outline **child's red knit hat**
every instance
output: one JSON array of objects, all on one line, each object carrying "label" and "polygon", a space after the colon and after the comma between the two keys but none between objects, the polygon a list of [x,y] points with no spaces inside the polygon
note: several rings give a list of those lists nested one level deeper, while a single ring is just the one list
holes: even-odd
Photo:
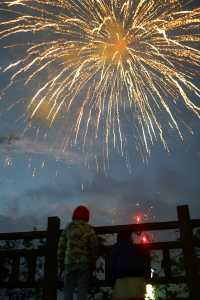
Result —
[{"label": "child's red knit hat", "polygon": [[72,218],[73,221],[78,220],[84,221],[87,222],[89,221],[90,214],[88,208],[84,206],[80,205],[82,206],[79,206],[75,209],[73,213]]}]

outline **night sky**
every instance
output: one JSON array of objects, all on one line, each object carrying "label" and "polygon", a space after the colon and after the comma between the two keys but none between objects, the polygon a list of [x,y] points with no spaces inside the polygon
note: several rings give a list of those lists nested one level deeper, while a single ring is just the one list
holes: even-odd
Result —
[{"label": "night sky", "polygon": [[[0,107],[0,231],[13,230],[28,230],[35,226],[46,225],[47,216],[59,216],[62,220],[62,224],[69,221],[73,209],[80,204],[86,204],[91,210],[92,217],[91,222],[96,225],[117,224],[126,224],[134,222],[134,215],[139,212],[144,215],[143,221],[168,220],[176,218],[176,205],[189,204],[192,217],[200,219],[200,121],[191,114],[181,111],[182,116],[186,122],[193,130],[193,135],[185,129],[183,142],[177,137],[173,131],[168,131],[167,136],[170,147],[170,152],[165,151],[161,145],[156,143],[151,148],[151,154],[145,163],[136,151],[132,143],[127,150],[128,161],[115,150],[111,151],[109,162],[104,168],[104,160],[101,155],[101,140],[97,145],[88,147],[86,152],[82,152],[80,145],[74,145],[63,152],[60,147],[65,135],[65,128],[62,120],[50,130],[41,120],[36,120],[28,130],[24,131],[28,123],[21,117],[26,111],[26,105],[31,93],[31,88],[23,86],[22,81],[18,80],[17,84],[1,98]],[[2,69],[22,53],[12,50],[3,49],[5,41],[0,41],[0,65]],[[8,78],[0,69],[0,85],[1,91],[8,82]],[[18,104],[8,111],[8,107],[20,99]],[[198,104],[200,99],[194,99]],[[36,132],[39,126],[40,132]],[[98,158],[98,166],[95,159]],[[193,79],[198,82],[198,78]]]}]

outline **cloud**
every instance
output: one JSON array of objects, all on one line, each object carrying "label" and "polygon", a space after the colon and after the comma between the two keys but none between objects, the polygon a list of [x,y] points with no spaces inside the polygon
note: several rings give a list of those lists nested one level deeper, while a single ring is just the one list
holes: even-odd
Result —
[{"label": "cloud", "polygon": [[31,231],[36,228],[39,230],[45,230],[47,226],[47,218],[40,218],[32,215],[28,216],[29,215],[25,216],[16,218],[11,216],[8,216],[0,215],[0,230],[2,233],[5,232],[14,232],[27,231]]},{"label": "cloud", "polygon": [[[48,216],[53,216],[57,215],[61,220],[62,227],[71,220],[72,212],[77,205],[84,204],[90,208],[91,212],[91,222],[95,225],[104,225],[129,224],[135,222],[134,216],[140,212],[143,216],[142,222],[173,220],[177,219],[176,205],[183,203],[180,201],[168,201],[169,196],[179,200],[178,196],[181,197],[181,189],[182,185],[179,173],[169,168],[161,168],[156,178],[161,190],[157,192],[149,187],[151,183],[148,182],[148,177],[142,176],[133,177],[128,180],[118,181],[112,177],[101,174],[94,176],[93,180],[89,181],[85,180],[82,191],[80,188],[80,183],[75,181],[74,187],[71,183],[61,182],[54,186],[47,185],[34,189],[30,189],[26,192],[18,197],[12,199],[7,210],[11,212],[12,218],[21,218],[24,216],[33,215],[40,219],[39,223],[46,222]],[[187,197],[190,195],[193,199],[191,203],[193,213],[196,208],[196,214],[199,210],[199,203],[195,202],[196,192],[185,185]],[[35,223],[31,221],[31,224]]]},{"label": "cloud", "polygon": [[[149,193],[146,183],[142,177],[138,177],[128,181],[120,182],[110,177],[100,174],[95,176],[91,182],[86,180],[81,191],[79,180],[78,178],[78,182],[74,181],[74,185],[69,182],[60,182],[52,186],[47,185],[31,189],[16,197],[13,193],[6,201],[6,211],[15,217],[25,215],[36,215],[42,217],[46,217],[52,215],[58,215],[62,220],[63,224],[70,220],[71,220],[72,211],[77,205],[84,204],[88,206],[91,210],[92,223],[97,225],[116,224],[126,224],[134,222],[134,215],[138,212],[144,214],[144,221],[152,221],[156,219],[164,219],[170,217],[173,205],[169,205],[160,199],[159,195]],[[175,215],[175,206],[173,209]]]},{"label": "cloud", "polygon": [[[106,176],[105,173],[96,173],[92,171],[92,175],[88,176],[87,171],[78,169],[74,172],[74,168],[70,169],[52,185],[47,182],[42,186],[33,187],[8,201],[7,213],[15,211],[18,216],[34,214],[45,218],[49,215],[58,215],[62,220],[63,225],[71,219],[72,212],[76,205],[83,203],[87,205],[91,208],[92,216],[92,223],[97,225],[116,224],[127,224],[133,222],[134,215],[138,212],[144,214],[144,221],[151,221],[172,220],[176,219],[176,206],[187,203],[190,204],[193,217],[199,217],[199,213],[200,204],[198,200],[200,193],[198,178],[198,165],[195,158],[187,162],[187,152],[174,155],[163,160],[158,155],[155,161],[150,162],[149,167],[144,167],[133,174],[124,176],[125,172],[118,168],[118,174],[110,172],[110,176]],[[44,153],[49,151],[48,144],[42,143],[36,144],[29,139],[14,141],[14,144],[22,144],[19,149],[27,149],[31,153]],[[76,153],[71,155],[76,161]],[[189,176],[192,171],[192,177]]]},{"label": "cloud", "polygon": [[[162,191],[164,193],[172,196],[173,198],[178,197],[178,198],[183,195],[187,197],[194,194],[195,192],[200,190],[200,188],[198,184],[198,164],[194,165],[192,159],[190,161],[186,162],[183,168],[177,168],[167,167],[163,167],[158,171],[157,176],[157,183]],[[180,164],[181,166],[181,162],[179,162]],[[193,180],[190,179],[193,178]]]},{"label": "cloud", "polygon": [[66,195],[63,190],[61,193],[58,189],[44,187],[44,188],[32,190],[16,196],[14,195],[7,195],[6,200],[5,207],[4,211],[9,215],[14,216],[12,217],[17,217],[29,214],[40,216],[54,215],[59,213],[64,213],[66,210],[65,206],[71,206],[71,202],[67,201],[72,199],[72,196]]},{"label": "cloud", "polygon": [[58,147],[54,147],[50,145],[51,144],[46,141],[35,140],[28,138],[23,137],[25,138],[18,137],[13,134],[9,134],[11,135],[1,136],[0,139],[0,153],[4,154],[8,153],[10,154],[8,155],[13,157],[19,154],[37,155],[41,155],[50,157],[58,161],[61,161],[68,164],[83,165],[84,162],[83,157],[78,151],[73,150],[64,150]]},{"label": "cloud", "polygon": [[23,195],[26,197],[34,197],[39,200],[40,199],[45,198],[49,200],[49,202],[54,201],[59,199],[64,200],[64,199],[72,197],[75,193],[72,189],[71,191],[68,185],[63,185],[56,187],[44,186],[38,189],[36,189],[30,190]]},{"label": "cloud", "polygon": [[[159,194],[154,192],[152,193],[149,189],[149,183],[142,177],[135,177],[123,182],[115,180],[111,177],[107,177],[101,174],[101,175],[94,178],[93,182],[85,185],[84,187],[83,194],[88,204],[92,207],[95,212],[94,218],[98,224],[102,222],[107,223],[123,224],[133,222],[133,217],[137,211],[145,214],[143,222],[157,219],[165,219],[170,218],[173,205],[169,204],[162,200]],[[174,215],[176,214],[175,207],[174,208]]]},{"label": "cloud", "polygon": [[161,190],[165,193],[171,194],[172,195],[176,197],[176,196],[180,195],[181,192],[181,195],[184,188],[183,183],[184,181],[185,183],[184,176],[177,171],[178,170],[167,168],[162,168],[159,173],[158,179],[158,183],[160,187],[160,191]]}]

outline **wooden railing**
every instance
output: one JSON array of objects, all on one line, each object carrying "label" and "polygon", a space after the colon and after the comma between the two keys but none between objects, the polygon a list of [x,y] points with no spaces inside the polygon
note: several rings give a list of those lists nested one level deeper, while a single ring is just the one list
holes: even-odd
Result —
[{"label": "wooden railing", "polygon": [[[164,276],[150,280],[155,284],[178,283],[186,283],[189,289],[190,299],[195,300],[199,299],[200,291],[200,276],[198,268],[197,259],[194,248],[200,248],[200,241],[194,238],[193,229],[200,226],[200,219],[191,220],[189,214],[188,206],[179,206],[177,209],[178,221],[151,223],[135,224],[116,226],[95,227],[95,230],[98,235],[113,234],[128,230],[134,232],[172,230],[179,230],[180,234],[180,240],[176,241],[162,242],[155,242],[147,244],[149,251],[158,250],[162,251],[163,257]],[[60,230],[60,220],[56,217],[49,217],[47,231],[38,231],[14,233],[0,233],[0,241],[46,239],[45,246],[39,249],[0,249],[0,265],[6,257],[12,259],[11,275],[8,281],[0,280],[0,288],[43,288],[43,300],[55,300],[57,296],[57,289],[60,284],[57,279],[57,247],[59,236],[62,230]],[[171,262],[170,249],[182,249],[185,269],[185,276],[173,276]],[[95,284],[101,286],[107,286],[111,285],[111,276],[109,264],[111,246],[102,246],[100,249],[101,255],[105,260],[105,280],[95,281]],[[20,257],[26,257],[28,264],[28,276],[26,281],[20,281]],[[44,257],[44,278],[39,280],[35,279],[36,262],[39,257]]]}]

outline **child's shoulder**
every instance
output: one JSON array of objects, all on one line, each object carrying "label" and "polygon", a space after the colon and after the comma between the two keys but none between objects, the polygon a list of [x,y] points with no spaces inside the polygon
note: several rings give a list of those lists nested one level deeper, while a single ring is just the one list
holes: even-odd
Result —
[{"label": "child's shoulder", "polygon": [[86,229],[84,230],[92,231],[93,230],[92,226],[88,223],[84,222],[81,222],[81,226],[84,228]]},{"label": "child's shoulder", "polygon": [[81,222],[81,225],[83,230],[88,232],[88,233],[93,235],[95,232],[92,226],[93,225],[89,225],[91,224],[85,222]]},{"label": "child's shoulder", "polygon": [[93,230],[92,226],[89,224],[85,222],[81,221],[73,221],[66,226],[66,230],[68,230],[76,228],[81,228],[87,230]]}]

